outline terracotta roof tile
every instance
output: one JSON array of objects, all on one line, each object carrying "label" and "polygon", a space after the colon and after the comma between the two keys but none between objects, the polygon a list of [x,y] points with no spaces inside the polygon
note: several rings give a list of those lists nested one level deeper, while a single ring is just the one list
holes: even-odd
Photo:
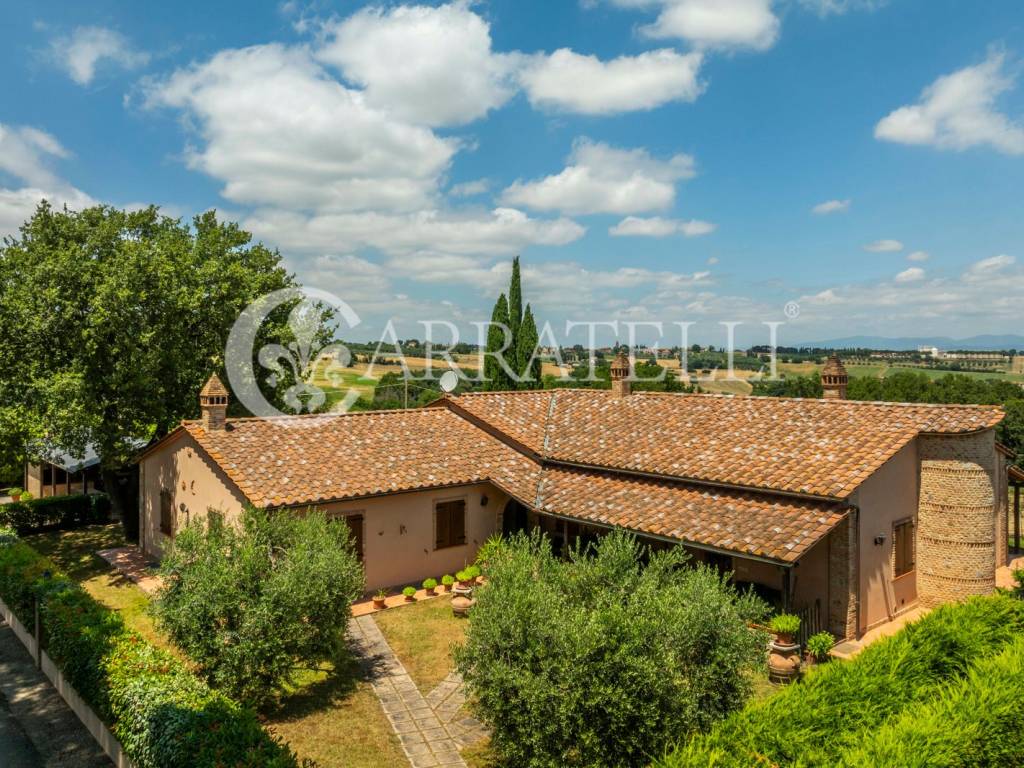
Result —
[{"label": "terracotta roof tile", "polygon": [[734,396],[637,393],[620,399],[603,390],[551,390],[532,392],[469,394],[447,399],[449,406],[510,436],[549,460],[575,464],[843,499],[907,443],[921,432],[958,433],[990,428],[1002,419],[1002,410],[993,406],[950,406]]},{"label": "terracotta roof tile", "polygon": [[491,480],[511,493],[532,499],[539,469],[533,461],[445,409],[419,409],[343,415],[333,418],[299,417],[272,419],[231,419],[224,430],[206,432],[200,422],[185,422],[184,427],[235,482],[253,504],[274,506],[295,505]]},{"label": "terracotta roof tile", "polygon": [[688,484],[626,476],[615,473],[547,466],[543,472],[538,496],[539,510],[595,523],[626,528],[641,533],[647,533],[755,556],[788,562],[794,562],[842,520],[846,513],[840,504],[761,493],[693,486]]}]

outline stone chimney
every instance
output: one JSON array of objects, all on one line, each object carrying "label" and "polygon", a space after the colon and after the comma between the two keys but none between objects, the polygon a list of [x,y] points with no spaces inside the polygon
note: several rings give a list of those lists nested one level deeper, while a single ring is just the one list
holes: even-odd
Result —
[{"label": "stone chimney", "polygon": [[821,380],[823,388],[823,398],[828,399],[847,399],[848,374],[838,355],[832,354],[828,359],[821,372]]},{"label": "stone chimney", "polygon": [[630,368],[630,362],[629,358],[625,352],[620,352],[611,363],[610,370],[613,395],[617,397],[624,397],[629,395],[631,391],[631,384],[629,380]]},{"label": "stone chimney", "polygon": [[207,432],[225,430],[226,416],[229,394],[227,389],[214,372],[200,392],[201,419],[202,425]]}]

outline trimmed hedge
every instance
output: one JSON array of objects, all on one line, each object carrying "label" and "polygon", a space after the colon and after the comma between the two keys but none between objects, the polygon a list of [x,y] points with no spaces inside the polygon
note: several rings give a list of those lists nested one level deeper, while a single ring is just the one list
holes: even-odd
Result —
[{"label": "trimmed hedge", "polygon": [[840,764],[854,768],[874,768],[878,766],[900,766],[904,768],[926,768],[974,766],[1024,766],[1024,709],[1020,701],[1020,692],[1024,687],[1024,638],[1020,638],[997,656],[980,661],[963,680],[949,686],[939,695],[907,709],[897,718],[862,740],[861,745],[843,755]]},{"label": "trimmed hedge", "polygon": [[859,746],[862,738],[909,708],[932,699],[949,685],[963,679],[974,662],[996,655],[1024,634],[1024,602],[1002,594],[942,607],[893,636],[868,647],[854,660],[815,667],[803,681],[761,702],[750,705],[656,763],[661,768],[707,767],[738,768],[757,764],[799,766],[839,765],[842,752]]},{"label": "trimmed hedge", "polygon": [[0,544],[0,596],[27,626],[36,596],[41,599],[41,618],[47,652],[69,682],[113,732],[138,768],[295,768],[299,762],[287,746],[264,731],[254,713],[212,689],[189,672],[182,662],[127,628],[119,614],[101,605],[67,577],[55,572],[47,578],[43,573],[54,569],[49,561],[22,541]]},{"label": "trimmed hedge", "polygon": [[76,494],[72,495],[48,497],[10,503],[0,506],[0,525],[9,525],[22,534],[48,528],[69,528],[92,524],[109,522],[110,511],[111,507],[109,497],[105,494]]}]

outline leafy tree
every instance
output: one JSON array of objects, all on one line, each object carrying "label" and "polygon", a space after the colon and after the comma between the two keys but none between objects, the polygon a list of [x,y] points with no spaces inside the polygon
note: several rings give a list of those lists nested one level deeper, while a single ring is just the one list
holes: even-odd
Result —
[{"label": "leafy tree", "polygon": [[751,670],[764,664],[766,635],[748,628],[748,621],[763,619],[766,608],[753,594],[738,594],[715,569],[686,566],[687,556],[681,548],[650,552],[627,533],[615,532],[599,540],[594,549],[572,551],[567,562],[557,559],[547,538],[518,534],[487,565],[488,584],[478,590],[464,645],[455,652],[458,667],[479,704],[478,713],[492,729],[492,744],[503,764],[531,768],[646,765],[672,743],[708,726],[742,705],[750,693]]},{"label": "leafy tree", "polygon": [[519,366],[516,372],[520,375],[519,389],[536,389],[542,387],[541,374],[541,362],[536,353],[539,340],[538,333],[531,307],[527,304],[522,321],[519,327],[516,340],[517,346],[516,358]]},{"label": "leafy tree", "polygon": [[[506,328],[509,328],[509,314],[508,303],[504,294],[501,294],[494,307],[488,332],[486,350],[487,354],[484,365],[485,383],[486,388],[493,391],[507,390],[513,388],[513,383],[510,377],[495,356],[506,343]],[[508,348],[502,353],[511,370],[515,370],[514,365],[515,354],[513,349],[514,337],[509,342]]]},{"label": "leafy tree", "polygon": [[819,376],[794,376],[774,381],[757,381],[753,383],[752,395],[758,395],[780,397],[820,398],[823,394],[823,390]]},{"label": "leafy tree", "polygon": [[[236,225],[219,221],[213,211],[195,217],[191,226],[160,214],[156,207],[131,212],[100,205],[77,212],[54,210],[44,201],[15,237],[5,239],[0,252],[0,444],[8,447],[0,463],[10,463],[13,458],[43,458],[48,445],[82,455],[87,444],[96,446],[107,490],[118,490],[114,472],[130,458],[132,438],[146,440],[164,435],[184,418],[198,416],[198,391],[211,372],[221,367],[228,332],[240,313],[256,297],[296,284],[282,266],[279,254],[251,241],[251,236]],[[270,339],[284,344],[292,338],[287,323],[289,307],[281,307],[264,327],[259,346]],[[127,522],[137,520],[131,502],[112,493],[113,506]],[[292,381],[283,376],[276,391],[267,391],[272,400]]]},{"label": "leafy tree", "polygon": [[298,666],[312,667],[332,657],[350,616],[350,603],[363,591],[364,575],[345,524],[328,520],[322,512],[312,511],[304,515],[246,509],[238,526],[227,523],[212,509],[205,518],[192,521],[179,532],[160,569],[165,582],[153,606],[159,625],[200,668],[212,685],[253,706],[264,705],[290,681]]}]

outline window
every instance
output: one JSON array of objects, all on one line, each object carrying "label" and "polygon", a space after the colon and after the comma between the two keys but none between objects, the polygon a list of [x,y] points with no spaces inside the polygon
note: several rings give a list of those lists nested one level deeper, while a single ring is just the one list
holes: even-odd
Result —
[{"label": "window", "polygon": [[164,534],[173,537],[175,529],[175,517],[173,503],[173,495],[171,491],[163,488],[160,493],[160,531]]},{"label": "window", "polygon": [[912,520],[907,520],[902,522],[895,524],[893,540],[894,554],[894,576],[899,577],[914,570],[914,525]]},{"label": "window", "polygon": [[436,535],[435,548],[439,549],[463,545],[466,543],[465,530],[465,511],[466,503],[464,499],[437,502],[435,506],[435,529]]}]

